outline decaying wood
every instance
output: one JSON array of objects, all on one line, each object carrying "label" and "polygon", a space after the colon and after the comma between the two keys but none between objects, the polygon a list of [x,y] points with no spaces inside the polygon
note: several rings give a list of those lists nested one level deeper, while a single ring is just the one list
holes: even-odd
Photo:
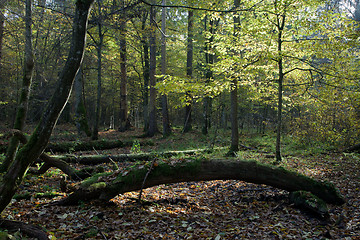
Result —
[{"label": "decaying wood", "polygon": [[324,218],[329,216],[328,209],[326,203],[322,200],[315,196],[309,192],[303,191],[294,191],[296,192],[291,192],[289,195],[290,202],[294,203],[295,206],[299,208],[307,210],[313,213],[318,217]]},{"label": "decaying wood", "polygon": [[[79,170],[77,170],[71,166],[66,162],[60,159],[55,158],[45,153],[42,153],[39,158],[44,162],[40,169],[36,171],[32,171],[32,173],[37,174],[43,174],[49,169],[52,167],[55,167],[59,169],[64,173],[68,175],[71,179],[76,180],[82,180],[88,177],[89,177],[97,171],[97,169],[95,168],[90,168]],[[13,135],[17,136],[20,141],[22,144],[26,144],[28,141],[26,135],[22,132],[18,130],[14,129],[11,133]]]},{"label": "decaying wood", "polygon": [[[225,180],[239,180],[259,184],[264,184],[289,191],[289,192],[302,190],[307,191],[322,199],[326,202],[336,204],[344,204],[344,199],[332,184],[321,182],[295,172],[290,171],[283,168],[261,164],[255,161],[234,160],[212,159],[214,160],[202,159],[175,163],[157,162],[154,166],[154,168],[148,176],[144,187],[146,188],[164,184],[194,181]],[[80,185],[79,189],[64,199],[56,203],[60,205],[68,205],[75,204],[79,201],[87,201],[97,199],[102,201],[109,200],[119,194],[141,189],[144,178],[151,163],[146,163],[148,164],[121,171],[96,175],[85,181]]]},{"label": "decaying wood", "polygon": [[15,231],[19,230],[23,233],[24,233],[30,237],[32,237],[36,238],[40,240],[47,240],[49,239],[47,235],[44,231],[42,231],[40,227],[39,227],[21,222],[14,221],[2,219],[0,221],[0,228],[2,228],[6,229],[10,231]]},{"label": "decaying wood", "polygon": [[37,174],[44,174],[49,168],[54,167],[59,169],[64,173],[68,175],[71,179],[76,180],[82,180],[88,177],[97,172],[98,172],[98,168],[88,168],[80,170],[77,170],[71,166],[66,162],[60,159],[54,158],[44,153],[40,154],[40,159],[44,161],[44,163],[41,167],[36,173]]},{"label": "decaying wood", "polygon": [[101,155],[103,154],[95,155],[81,155],[79,156],[71,154],[63,155],[52,155],[52,158],[64,161],[68,163],[74,163],[88,165],[94,165],[104,163],[118,162],[125,161],[146,161],[151,160],[156,157],[160,157],[165,158],[182,154],[185,155],[191,155],[202,152],[209,151],[206,149],[194,149],[196,150],[173,151],[161,152],[155,153],[157,152],[145,153],[130,154],[108,155]]},{"label": "decaying wood", "polygon": [[[50,152],[55,152],[62,153],[66,152],[83,151],[91,151],[94,149],[99,150],[103,150],[116,148],[131,147],[135,141],[131,140],[126,141],[116,140],[92,140],[94,141],[89,141],[79,142],[75,141],[65,142],[49,143],[45,150],[45,151]],[[153,141],[149,140],[148,141],[144,140],[145,141],[140,141],[140,145],[143,146],[151,146],[154,144]]]}]

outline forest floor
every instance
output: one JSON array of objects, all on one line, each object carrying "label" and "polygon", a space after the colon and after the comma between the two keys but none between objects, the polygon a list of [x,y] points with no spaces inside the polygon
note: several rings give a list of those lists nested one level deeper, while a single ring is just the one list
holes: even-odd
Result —
[{"label": "forest floor", "polygon": [[[59,170],[51,169],[42,176],[28,174],[17,194],[31,193],[31,199],[14,200],[3,214],[6,218],[38,225],[54,239],[217,239],[360,239],[360,155],[339,153],[316,153],[296,151],[296,153],[287,152],[282,165],[312,177],[334,183],[345,197],[346,203],[341,206],[329,205],[330,218],[320,219],[309,213],[296,208],[288,201],[288,192],[264,185],[259,185],[238,181],[219,181],[193,182],[162,185],[144,190],[142,199],[147,202],[141,206],[136,200],[140,192],[132,192],[120,195],[108,202],[82,203],[76,206],[53,206],[48,204],[67,195],[60,191],[59,184],[62,174]],[[137,151],[147,152],[152,151],[197,149],[213,145],[219,147],[228,145],[228,139],[220,134],[215,134],[216,138],[202,136],[199,132],[194,131],[186,134],[177,133],[164,140],[160,135],[153,138],[154,146],[144,146],[134,145],[128,148],[76,153],[72,154],[116,154]],[[131,131],[124,133],[114,131],[100,132],[100,139],[134,139],[140,141],[141,131]],[[63,126],[55,129],[53,141],[61,141],[76,140],[76,134],[72,128]],[[249,150],[241,150],[237,157],[244,159],[254,159],[264,162],[272,161],[267,153]],[[34,193],[50,193],[59,195],[52,199],[34,197]],[[223,152],[213,153],[216,158],[225,158]],[[19,233],[14,233],[16,239],[26,239]],[[259,149],[265,146],[250,146]]]}]

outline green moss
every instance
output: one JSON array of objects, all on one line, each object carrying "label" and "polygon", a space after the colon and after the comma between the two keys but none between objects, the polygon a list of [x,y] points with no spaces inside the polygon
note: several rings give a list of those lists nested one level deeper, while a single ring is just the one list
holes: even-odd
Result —
[{"label": "green moss", "polygon": [[110,172],[111,173],[107,172],[103,172],[105,173],[100,173],[96,174],[93,176],[86,179],[81,183],[80,188],[86,189],[87,188],[91,186],[91,185],[96,183],[99,179],[99,178],[103,176],[107,176],[113,174]]},{"label": "green moss", "polygon": [[322,216],[327,215],[328,213],[328,209],[326,204],[323,200],[311,193],[306,191],[298,191],[290,193],[290,200],[298,207],[302,207],[314,212]]},{"label": "green moss", "polygon": [[159,163],[159,165],[152,171],[151,176],[157,177],[158,176],[162,176],[181,175],[182,173],[187,174],[192,174],[190,175],[196,174],[201,166],[202,159],[193,159],[189,161],[187,160],[183,162],[173,165],[163,162]]},{"label": "green moss", "polygon": [[[162,161],[158,162],[158,165],[152,169],[151,173],[149,174],[149,178],[154,177],[162,176],[181,175],[182,173],[187,174],[196,174],[198,169],[201,167],[201,159],[193,159],[195,160],[181,162],[173,165]],[[143,180],[150,167],[151,163],[148,163],[144,165],[135,165],[128,168],[113,181],[113,183],[117,183],[121,182],[127,184],[131,184],[135,182],[138,182]]]},{"label": "green moss", "polygon": [[94,183],[90,185],[87,189],[88,191],[92,191],[100,189],[106,188],[107,184],[104,182],[96,182],[98,183]]},{"label": "green moss", "polygon": [[[137,165],[127,168],[123,173],[118,175],[117,177],[113,182],[115,183],[122,182],[126,184],[132,184],[130,183],[141,181],[145,176],[148,171],[148,168],[149,164],[145,164],[148,166],[146,167],[138,168],[138,166]],[[136,168],[138,169],[135,169]]]}]

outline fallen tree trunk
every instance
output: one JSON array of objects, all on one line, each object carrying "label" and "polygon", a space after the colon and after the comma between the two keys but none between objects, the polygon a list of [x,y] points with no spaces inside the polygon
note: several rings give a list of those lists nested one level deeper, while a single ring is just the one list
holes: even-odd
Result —
[{"label": "fallen tree trunk", "polygon": [[[49,169],[52,167],[55,167],[59,169],[70,177],[71,179],[76,180],[82,180],[94,174],[99,169],[93,168],[88,168],[80,170],[77,170],[71,166],[66,162],[60,159],[55,158],[43,152],[39,157],[44,163],[41,167],[41,168],[37,170],[32,172],[32,173],[37,174],[43,174]],[[27,137],[21,131],[17,130],[12,130],[12,134],[17,136],[22,144],[26,144],[28,141]]]},{"label": "fallen tree trunk", "polygon": [[146,161],[151,160],[156,157],[161,157],[166,158],[183,154],[184,155],[192,155],[194,154],[209,151],[206,149],[197,149],[195,150],[174,151],[160,152],[141,153],[135,154],[130,154],[108,155],[81,155],[79,156],[70,154],[68,155],[52,155],[51,157],[55,159],[61,160],[68,163],[74,163],[86,165],[94,165],[104,163],[118,162],[125,161]]},{"label": "fallen tree trunk", "polygon": [[[126,141],[116,140],[94,140],[96,141],[78,142],[77,141],[63,142],[49,143],[46,148],[45,151],[50,152],[63,152],[86,151],[91,151],[95,149],[98,150],[103,150],[116,148],[131,147],[135,141],[131,140]],[[150,141],[141,141],[140,144],[142,146],[151,146],[155,144],[153,142],[149,140]]]},{"label": "fallen tree trunk", "polygon": [[[259,184],[265,184],[292,192],[300,190],[308,191],[327,202],[335,204],[344,204],[344,199],[333,185],[329,183],[323,183],[298,173],[287,170],[283,168],[261,164],[255,161],[231,160],[222,160],[218,159],[212,160],[203,159],[199,160],[182,161],[175,163],[157,162],[151,172],[147,177],[144,188],[152,187],[157,185],[164,184],[194,181],[225,180],[239,180]],[[80,185],[79,189],[64,199],[57,202],[58,205],[68,205],[77,204],[78,201],[87,201],[97,199],[102,200],[109,200],[119,194],[141,189],[150,164],[134,166],[128,169],[111,173],[105,173],[96,175],[86,180]]]},{"label": "fallen tree trunk", "polygon": [[30,237],[33,237],[40,240],[49,240],[49,239],[47,235],[40,227],[25,223],[21,222],[14,221],[2,219],[0,219],[0,227],[4,229],[6,229],[10,231],[15,231],[19,230],[23,233],[24,233]]},{"label": "fallen tree trunk", "polygon": [[344,152],[355,152],[359,153],[360,151],[360,144],[355,144],[357,145],[354,145],[345,149],[345,150],[342,151]]},{"label": "fallen tree trunk", "polygon": [[58,168],[59,169],[66,174],[73,180],[82,180],[87,178],[91,176],[96,173],[100,172],[102,172],[98,170],[102,168],[91,168],[89,167],[84,169],[78,170],[69,165],[68,163],[60,159],[55,158],[44,153],[40,154],[40,159],[45,162],[44,163],[39,170],[36,171],[35,174],[43,174],[49,169],[52,167]]}]

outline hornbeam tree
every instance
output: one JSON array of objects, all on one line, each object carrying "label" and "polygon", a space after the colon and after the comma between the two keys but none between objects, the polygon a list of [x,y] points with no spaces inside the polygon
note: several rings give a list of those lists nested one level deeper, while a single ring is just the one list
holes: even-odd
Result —
[{"label": "hornbeam tree", "polygon": [[69,52],[67,60],[63,69],[59,76],[57,86],[53,95],[44,111],[39,123],[27,143],[20,148],[16,155],[14,160],[9,167],[7,172],[2,177],[0,184],[0,212],[3,212],[4,210],[10,202],[27,171],[29,167],[41,154],[47,145],[53,129],[63,109],[69,98],[74,80],[83,58],[83,54],[86,41],[86,37],[88,18],[90,10],[93,0],[78,0],[76,3],[76,7],[73,24],[72,33],[72,38]]}]

